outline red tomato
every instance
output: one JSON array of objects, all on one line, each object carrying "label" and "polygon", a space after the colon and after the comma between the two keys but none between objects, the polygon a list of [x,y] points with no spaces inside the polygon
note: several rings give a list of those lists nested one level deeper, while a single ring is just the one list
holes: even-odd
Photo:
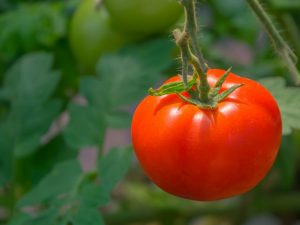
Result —
[{"label": "red tomato", "polygon": [[[214,200],[226,198],[244,193],[256,186],[265,176],[270,169],[276,157],[281,141],[282,123],[279,109],[273,97],[266,89],[256,82],[247,78],[243,78],[231,73],[223,85],[221,92],[237,84],[243,83],[244,85],[236,90],[220,103],[215,110],[204,110],[183,101],[175,94],[166,95],[158,97],[154,96],[147,96],[138,106],[133,116],[132,129],[132,138],[135,151],[141,165],[150,179],[165,191],[180,197],[196,200]],[[207,74],[210,85],[214,85],[216,81],[226,71],[217,69],[210,69]],[[178,81],[180,77],[176,76],[166,82]]]}]

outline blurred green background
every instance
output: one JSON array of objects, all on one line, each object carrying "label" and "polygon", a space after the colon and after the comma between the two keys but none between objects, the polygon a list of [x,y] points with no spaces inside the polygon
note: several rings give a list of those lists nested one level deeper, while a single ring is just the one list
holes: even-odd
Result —
[{"label": "blurred green background", "polygon": [[[215,202],[195,202],[177,198],[161,191],[146,178],[136,159],[116,153],[101,160],[96,157],[101,152],[115,152],[126,149],[130,152],[130,123],[132,113],[136,105],[147,93],[148,87],[157,87],[163,80],[180,72],[179,52],[170,36],[173,28],[184,25],[182,10],[175,0],[140,1],[103,0],[105,2],[88,0],[0,0],[0,199],[0,224],[19,225],[82,225],[124,225],[233,225],[237,224],[254,225],[300,225],[300,91],[294,84],[289,73],[273,49],[267,35],[245,1],[227,0],[198,0],[197,7],[201,29],[199,42],[210,67],[228,69],[231,65],[234,73],[257,80],[269,88],[279,103],[284,119],[283,141],[276,163],[269,174],[257,188],[242,196]],[[300,57],[300,2],[296,0],[264,0],[263,4],[298,57]],[[104,187],[94,182],[91,186],[88,171],[93,171],[98,164],[105,165],[97,176],[110,184]],[[118,183],[128,168],[128,174]],[[76,207],[78,202],[84,207]],[[75,163],[80,161],[80,167]]]}]

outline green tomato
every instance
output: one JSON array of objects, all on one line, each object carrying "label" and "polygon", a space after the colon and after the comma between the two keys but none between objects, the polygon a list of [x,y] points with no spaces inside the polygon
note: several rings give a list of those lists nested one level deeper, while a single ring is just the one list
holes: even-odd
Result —
[{"label": "green tomato", "polygon": [[171,27],[181,16],[183,11],[183,7],[179,4],[177,0],[113,0],[104,0],[106,7],[112,18],[113,25],[118,29],[124,32],[136,35],[147,35],[161,33]]},{"label": "green tomato", "polygon": [[113,52],[121,47],[126,43],[130,41],[130,38],[114,30],[110,25],[110,19],[109,15],[102,4],[99,9],[96,9],[94,0],[82,0],[71,20],[69,33],[69,37],[71,48],[76,58],[81,65],[85,71],[89,71],[90,72],[95,70],[95,65],[103,53]]}]

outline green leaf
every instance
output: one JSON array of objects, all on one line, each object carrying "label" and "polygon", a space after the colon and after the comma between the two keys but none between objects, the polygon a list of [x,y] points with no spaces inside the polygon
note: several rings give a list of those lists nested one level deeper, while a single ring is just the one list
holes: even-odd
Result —
[{"label": "green leaf", "polygon": [[71,212],[75,204],[76,196],[84,174],[78,161],[76,160],[70,160],[59,164],[34,188],[27,194],[18,202],[17,207],[19,208],[27,206],[38,205],[44,206],[44,209],[35,216],[29,216],[21,225],[49,225],[58,224],[67,225],[69,221],[69,209]]},{"label": "green leaf", "polygon": [[142,45],[138,45],[124,50],[120,53],[116,55],[108,55],[102,58],[97,65],[97,74],[103,86],[103,90],[107,93],[108,100],[111,107],[118,107],[131,104],[141,99],[141,97],[145,95],[146,91],[150,85],[158,81],[162,72],[170,66],[172,62],[171,55],[171,50],[174,45],[170,40],[156,40],[151,42],[148,42]]},{"label": "green leaf", "polygon": [[125,128],[130,127],[131,121],[131,117],[132,117],[130,113],[125,111],[126,110],[117,110],[115,111],[109,112],[106,116],[107,123],[108,123],[110,127],[115,128]]},{"label": "green leaf", "polygon": [[72,219],[72,224],[75,225],[103,225],[105,224],[103,220],[99,211],[95,208],[91,208],[83,206],[80,206],[78,209],[77,213],[75,215]]},{"label": "green leaf", "polygon": [[88,205],[95,208],[105,205],[110,202],[110,192],[107,191],[103,185],[101,185],[93,183],[88,183],[83,186],[79,193],[78,200],[83,204]]},{"label": "green leaf", "polygon": [[53,169],[56,164],[70,159],[72,158],[76,158],[77,154],[77,152],[73,151],[69,148],[68,147],[64,141],[62,136],[60,135],[53,139],[46,145],[39,149],[36,154],[35,153],[31,160],[32,164],[32,179],[33,185],[35,185],[47,174]]},{"label": "green leaf", "polygon": [[126,148],[119,148],[110,150],[110,151],[107,155],[103,156],[101,160],[99,162],[97,168],[100,178],[102,184],[107,191],[110,192],[115,185],[120,181],[127,171],[130,165],[132,158],[132,150],[131,146]]},{"label": "green leaf", "polygon": [[0,132],[1,136],[0,145],[0,151],[1,155],[6,156],[4,161],[0,160],[0,183],[4,182],[10,175],[10,171],[12,159],[12,155],[19,157],[27,156],[36,152],[41,145],[42,136],[47,132],[54,119],[58,116],[61,106],[61,101],[50,98],[58,84],[60,76],[56,71],[50,70],[54,60],[50,54],[43,53],[27,54],[17,61],[6,73],[1,91],[5,97],[10,106],[3,119],[0,125]]},{"label": "green leaf", "polygon": [[105,131],[105,116],[103,110],[92,107],[85,107],[72,104],[68,108],[71,118],[71,119],[68,125],[64,131],[64,137],[69,146],[73,148],[80,148],[90,146],[95,146],[100,145],[104,137]]},{"label": "green leaf", "polygon": [[[62,106],[61,101],[55,100],[51,100],[42,106],[36,106],[37,108],[30,109],[29,106],[19,107],[15,109],[12,113],[11,119],[14,120],[15,129],[15,133],[14,135],[16,139],[14,142],[14,152],[17,157],[20,157],[34,153],[41,144],[41,138],[48,130],[53,121],[58,115]],[[19,109],[19,111],[15,110]]]},{"label": "green leaf", "polygon": [[44,204],[48,203],[54,200],[52,199],[62,194],[62,196],[67,193],[75,187],[78,180],[82,172],[79,162],[75,160],[71,160],[57,165],[49,175],[45,178],[34,188],[25,196],[19,201],[18,206],[20,207],[28,205],[40,204]]},{"label": "green leaf", "polygon": [[258,80],[263,85],[272,93],[276,100],[279,106],[281,113],[283,124],[283,136],[291,133],[293,129],[300,129],[300,88],[294,87],[287,87],[283,78],[277,77],[267,78]]},{"label": "green leaf", "polygon": [[28,54],[22,58],[12,66],[12,67],[6,74],[3,87],[3,90],[11,103],[11,109],[8,119],[10,122],[10,126],[14,128],[13,132],[14,140],[14,146],[13,151],[16,156],[23,156],[28,155],[34,152],[40,144],[40,140],[43,134],[47,131],[53,120],[58,114],[61,107],[61,102],[57,100],[49,100],[50,97],[58,83],[60,77],[58,72],[50,70],[53,60],[51,55],[44,53]]},{"label": "green leaf", "polygon": [[81,167],[78,161],[74,160],[67,161],[59,164],[53,169],[51,173],[41,180],[39,184],[34,188],[19,201],[17,205],[19,209],[23,207],[35,205],[41,206],[42,211],[37,212],[35,216],[25,216],[20,212],[12,221],[12,225],[51,225],[56,224],[63,225],[76,224],[80,225],[83,224],[100,225],[104,224],[98,207],[107,204],[110,199],[110,192],[125,174],[129,168],[132,156],[132,150],[129,148],[121,148],[112,150],[101,158],[97,163],[97,171],[91,172],[84,172]]},{"label": "green leaf", "polygon": [[[162,72],[168,68],[172,64],[171,53],[171,49],[175,46],[170,40],[156,40],[134,46],[129,47],[116,54],[107,55],[103,56],[97,65],[97,77],[86,77],[81,80],[80,87],[80,94],[87,100],[87,104],[79,107],[73,104],[69,107],[70,113],[70,122],[64,131],[64,136],[67,142],[73,147],[78,149],[89,146],[101,146],[103,143],[103,132],[106,127],[123,128],[130,125],[130,116],[128,107],[140,100],[145,94],[149,86],[155,84],[161,76]],[[78,110],[73,110],[74,107]]]},{"label": "green leaf", "polygon": [[29,217],[22,225],[50,225],[57,224],[56,218],[59,214],[59,209],[60,211],[59,205],[54,206],[56,207],[52,206],[49,210],[44,211],[38,216],[33,217]]},{"label": "green leaf", "polygon": [[172,40],[164,38],[165,39],[153,39],[150,41],[129,46],[125,48],[120,51],[120,54],[124,56],[134,56],[143,66],[148,68],[152,68],[153,70],[160,71],[160,69],[164,69],[169,67],[172,59],[172,51],[176,46],[174,42]]},{"label": "green leaf", "polygon": [[42,104],[46,102],[53,92],[57,85],[60,78],[59,71],[52,71],[51,69],[53,62],[53,56],[47,53],[41,53],[36,53],[28,54],[23,57],[14,64],[7,72],[5,76],[3,88],[3,92],[7,99],[13,102],[13,107],[23,107],[27,106],[34,107]]}]

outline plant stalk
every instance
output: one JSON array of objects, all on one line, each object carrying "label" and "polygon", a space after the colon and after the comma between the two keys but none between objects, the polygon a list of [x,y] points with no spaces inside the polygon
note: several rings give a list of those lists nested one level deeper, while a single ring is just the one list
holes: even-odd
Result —
[{"label": "plant stalk", "polygon": [[270,17],[266,12],[260,3],[259,0],[247,0],[247,2],[258,18],[263,25],[274,45],[274,47],[278,54],[286,65],[291,75],[291,77],[294,81],[296,85],[300,85],[300,74],[295,64],[296,64],[297,60],[297,57],[286,42],[285,41],[272,21]]},{"label": "plant stalk", "polygon": [[200,64],[200,68],[202,72],[202,73],[206,74],[207,69],[203,55],[198,45],[197,37],[197,33],[199,30],[197,23],[196,11],[195,2],[194,0],[183,0],[182,3],[184,5],[185,9],[185,24],[184,31],[188,33],[189,34],[193,50],[195,51],[195,55],[196,55],[198,59]]},{"label": "plant stalk", "polygon": [[299,43],[300,37],[300,31],[299,31],[296,23],[293,19],[291,15],[287,13],[283,13],[279,15],[279,16],[283,24],[286,28],[286,33],[295,51],[298,56],[300,55],[300,41]]},{"label": "plant stalk", "polygon": [[[207,67],[202,53],[199,47],[198,48],[197,33],[198,29],[196,17],[196,9],[194,0],[180,0],[180,3],[184,6],[185,12],[185,22],[184,29],[181,33],[181,35],[174,35],[177,43],[178,43],[186,64],[186,58],[188,58],[190,63],[193,65],[194,69],[199,77],[200,81],[199,88],[198,86],[199,92],[199,97],[200,101],[207,102],[209,101],[208,92],[209,94],[210,87],[208,83],[207,76]],[[185,76],[183,73],[183,79],[185,80]],[[185,64],[183,64],[183,68],[185,69]],[[190,42],[192,48],[190,50]],[[192,53],[195,52],[195,55]]]}]

